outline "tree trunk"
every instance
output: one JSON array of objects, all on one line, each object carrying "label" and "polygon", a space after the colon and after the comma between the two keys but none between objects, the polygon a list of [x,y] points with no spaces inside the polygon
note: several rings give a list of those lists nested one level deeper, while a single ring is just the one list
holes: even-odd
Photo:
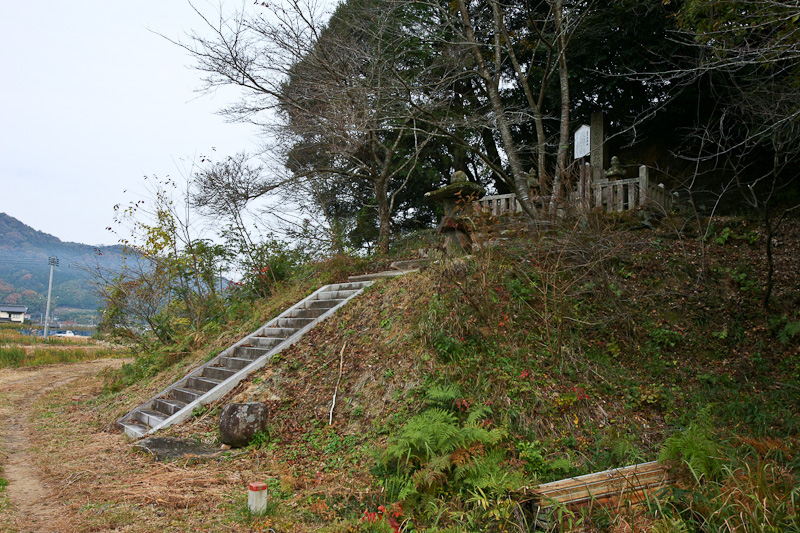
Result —
[{"label": "tree trunk", "polygon": [[[499,92],[499,71],[496,77],[492,76],[482,54],[477,42],[466,5],[464,0],[457,0],[457,6],[459,10],[466,37],[475,58],[480,76],[484,81],[484,86],[489,99],[494,116],[497,129],[499,130],[508,161],[512,172],[514,193],[519,200],[524,211],[531,217],[535,218],[535,209],[531,203],[526,174],[519,157],[519,153],[517,149]],[[497,41],[493,45],[496,56],[500,53],[499,31],[496,30]],[[495,25],[499,27],[499,10],[495,2],[493,8],[495,15]]]},{"label": "tree trunk", "polygon": [[388,194],[388,178],[382,175],[375,183],[374,188],[378,210],[379,233],[378,242],[378,250],[380,254],[388,254],[391,236],[391,212]]},{"label": "tree trunk", "polygon": [[775,228],[771,222],[769,214],[769,209],[764,209],[764,224],[766,241],[765,246],[767,265],[767,275],[765,291],[763,299],[763,308],[769,312],[771,295],[774,283],[773,279],[774,275],[774,260],[773,256],[772,243],[775,232]]},{"label": "tree trunk", "polygon": [[378,249],[381,254],[388,254],[391,235],[390,219],[391,219],[387,201],[384,196],[383,201],[378,197],[379,230]]},{"label": "tree trunk", "polygon": [[557,202],[561,197],[566,174],[569,143],[569,111],[570,103],[568,73],[566,57],[566,37],[563,25],[563,5],[562,0],[556,0],[553,7],[554,23],[557,36],[558,66],[561,101],[560,127],[559,142],[557,153],[556,171],[554,177],[550,207],[551,211],[555,210]]}]

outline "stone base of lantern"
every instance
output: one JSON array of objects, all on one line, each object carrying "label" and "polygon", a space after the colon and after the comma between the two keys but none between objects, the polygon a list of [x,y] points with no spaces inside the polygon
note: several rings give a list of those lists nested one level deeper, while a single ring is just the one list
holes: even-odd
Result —
[{"label": "stone base of lantern", "polygon": [[451,255],[458,256],[466,255],[472,252],[472,241],[470,235],[462,230],[456,229],[450,229],[442,232],[445,248]]},{"label": "stone base of lantern", "polygon": [[443,237],[445,249],[452,255],[459,256],[471,253],[472,249],[472,240],[470,234],[473,226],[467,221],[454,217],[446,216],[439,225],[438,231]]}]

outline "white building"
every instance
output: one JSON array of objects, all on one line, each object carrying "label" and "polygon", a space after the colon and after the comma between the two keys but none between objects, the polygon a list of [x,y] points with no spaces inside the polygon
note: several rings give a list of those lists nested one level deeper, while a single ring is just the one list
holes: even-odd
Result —
[{"label": "white building", "polygon": [[0,323],[7,322],[24,323],[26,312],[27,314],[27,307],[19,305],[12,305],[0,304]]}]

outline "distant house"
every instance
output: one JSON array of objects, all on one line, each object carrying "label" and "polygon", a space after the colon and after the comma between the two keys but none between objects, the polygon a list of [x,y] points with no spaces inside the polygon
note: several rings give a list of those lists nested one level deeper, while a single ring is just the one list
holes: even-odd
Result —
[{"label": "distant house", "polygon": [[10,305],[0,304],[0,323],[9,322],[24,323],[27,307],[19,305]]}]

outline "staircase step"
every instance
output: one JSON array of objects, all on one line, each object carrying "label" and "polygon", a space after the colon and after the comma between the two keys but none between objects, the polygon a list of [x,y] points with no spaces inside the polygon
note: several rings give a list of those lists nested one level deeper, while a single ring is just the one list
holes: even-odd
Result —
[{"label": "staircase step", "polygon": [[259,336],[275,338],[280,338],[285,339],[289,337],[297,331],[297,328],[285,327],[277,327],[267,326],[258,331],[257,335]]},{"label": "staircase step", "polygon": [[160,398],[153,401],[153,407],[154,410],[167,415],[170,416],[174,414],[184,407],[185,407],[186,403],[177,400]]},{"label": "staircase step", "polygon": [[170,395],[175,399],[182,402],[188,404],[192,402],[203,395],[205,391],[192,389],[188,387],[173,387],[170,391]]},{"label": "staircase step", "polygon": [[269,350],[277,346],[286,340],[285,338],[279,338],[263,336],[252,336],[248,338],[248,344],[250,344],[254,347]]},{"label": "staircase step", "polygon": [[356,281],[372,281],[380,279],[391,278],[401,276],[413,272],[417,272],[419,269],[399,269],[366,274],[349,276],[347,280]]},{"label": "staircase step", "polygon": [[132,421],[120,422],[119,424],[127,436],[134,439],[139,438],[145,435],[151,428],[138,422],[131,420]]},{"label": "staircase step", "polygon": [[389,267],[400,271],[408,272],[418,270],[426,267],[431,263],[430,259],[426,258],[418,258],[420,259],[404,260],[393,261]]},{"label": "staircase step", "polygon": [[357,293],[359,290],[334,290],[330,291],[326,291],[319,293],[319,299],[324,300],[336,299],[341,300],[345,299]]},{"label": "staircase step", "polygon": [[315,320],[311,318],[284,318],[280,317],[274,320],[280,327],[287,328],[293,328],[300,329],[306,326]]},{"label": "staircase step", "polygon": [[204,368],[203,376],[206,377],[223,381],[236,374],[237,370],[223,367],[219,366],[212,366]]},{"label": "staircase step", "polygon": [[321,300],[320,299],[307,301],[304,308],[311,309],[322,309],[327,310],[337,305],[343,301],[343,299],[329,299]]},{"label": "staircase step", "polygon": [[211,378],[207,377],[189,377],[186,382],[188,387],[205,392],[207,392],[211,390],[221,383],[221,380]]},{"label": "staircase step", "polygon": [[235,357],[219,357],[219,363],[227,368],[238,370],[243,369],[252,363],[253,363],[253,360]]},{"label": "staircase step", "polygon": [[337,291],[345,291],[360,290],[370,284],[366,282],[351,282],[349,283],[342,283],[330,286],[328,290]]},{"label": "staircase step", "polygon": [[134,416],[137,421],[148,426],[153,427],[159,424],[169,417],[160,412],[149,409],[136,409]]},{"label": "staircase step", "polygon": [[328,310],[326,309],[319,309],[317,308],[305,309],[300,308],[291,310],[287,316],[294,318],[308,318],[313,319],[317,318],[323,314]]},{"label": "staircase step", "polygon": [[237,346],[234,351],[234,357],[245,359],[250,359],[248,360],[253,361],[257,359],[268,352],[269,350],[262,347],[242,346]]}]

